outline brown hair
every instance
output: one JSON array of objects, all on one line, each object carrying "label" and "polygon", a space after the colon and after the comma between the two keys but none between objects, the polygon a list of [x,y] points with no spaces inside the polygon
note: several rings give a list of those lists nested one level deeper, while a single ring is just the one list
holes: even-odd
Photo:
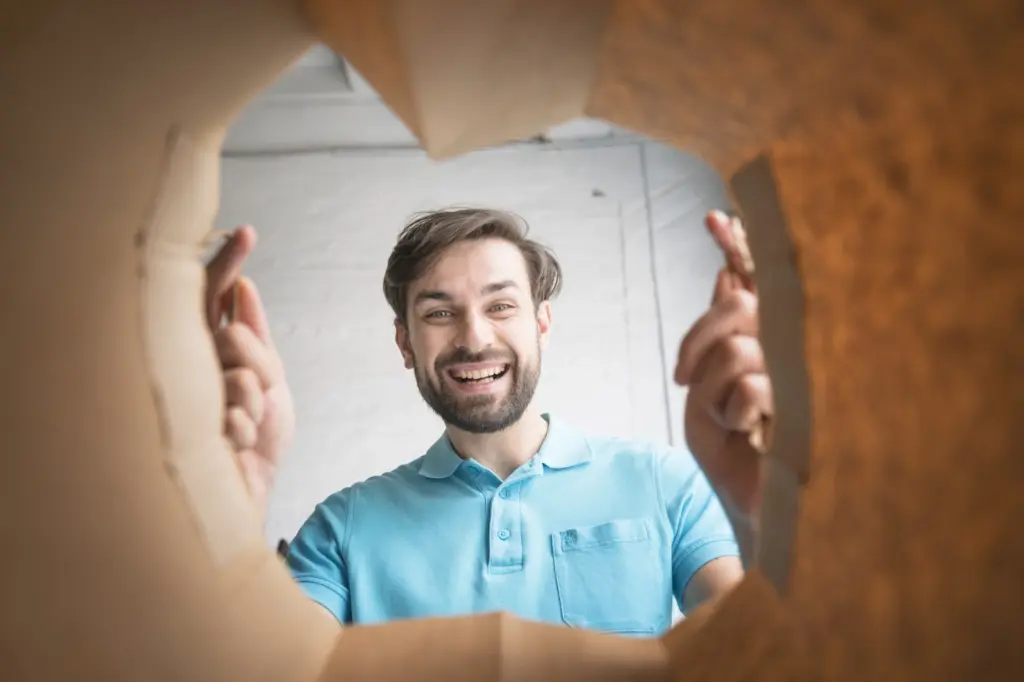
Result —
[{"label": "brown hair", "polygon": [[424,274],[448,247],[463,241],[490,238],[504,239],[518,247],[526,262],[530,279],[531,295],[535,306],[558,295],[562,285],[561,266],[552,250],[527,237],[529,228],[525,220],[513,213],[491,209],[451,208],[438,211],[419,214],[413,217],[400,233],[388,261],[383,282],[384,295],[400,323],[406,323],[409,285]]}]

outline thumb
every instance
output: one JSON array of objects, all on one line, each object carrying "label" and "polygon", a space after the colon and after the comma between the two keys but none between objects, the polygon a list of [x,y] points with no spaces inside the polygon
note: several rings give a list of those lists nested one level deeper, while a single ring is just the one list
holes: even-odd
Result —
[{"label": "thumb", "polygon": [[250,328],[260,340],[269,346],[273,346],[270,333],[269,323],[256,286],[249,278],[243,275],[237,280],[234,291],[235,296],[234,305],[234,319]]}]

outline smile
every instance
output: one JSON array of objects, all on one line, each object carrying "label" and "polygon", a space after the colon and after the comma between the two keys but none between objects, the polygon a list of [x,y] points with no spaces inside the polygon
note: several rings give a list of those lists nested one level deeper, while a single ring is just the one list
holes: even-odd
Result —
[{"label": "smile", "polygon": [[456,381],[461,384],[474,384],[479,385],[491,383],[501,378],[507,373],[510,368],[510,364],[499,364],[486,367],[470,369],[452,369],[448,371],[449,375]]}]

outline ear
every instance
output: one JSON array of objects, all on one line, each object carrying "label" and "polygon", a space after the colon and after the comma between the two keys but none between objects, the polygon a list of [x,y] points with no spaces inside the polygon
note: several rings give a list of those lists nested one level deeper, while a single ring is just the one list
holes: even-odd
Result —
[{"label": "ear", "polygon": [[536,315],[541,347],[546,349],[551,323],[551,306],[549,301],[543,301],[538,305]]},{"label": "ear", "polygon": [[407,327],[400,320],[395,319],[395,341],[402,355],[405,368],[410,369],[414,368],[413,356]]}]

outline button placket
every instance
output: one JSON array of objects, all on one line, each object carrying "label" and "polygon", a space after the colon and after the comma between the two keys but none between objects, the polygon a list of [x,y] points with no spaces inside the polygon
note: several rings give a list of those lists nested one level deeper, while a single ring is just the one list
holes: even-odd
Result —
[{"label": "button placket", "polygon": [[505,570],[515,570],[523,566],[523,547],[522,543],[519,495],[520,482],[511,478],[502,485],[492,499],[491,506],[491,515],[489,526],[491,530],[489,549],[489,564],[492,569]]}]

